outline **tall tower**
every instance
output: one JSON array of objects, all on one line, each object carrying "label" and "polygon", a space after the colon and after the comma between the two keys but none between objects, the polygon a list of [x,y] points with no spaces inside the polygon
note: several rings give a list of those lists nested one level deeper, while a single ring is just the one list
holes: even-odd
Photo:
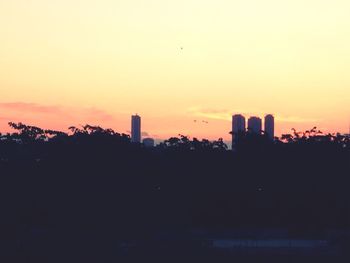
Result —
[{"label": "tall tower", "polygon": [[132,115],[131,122],[131,142],[140,143],[141,143],[141,117],[136,114],[137,115]]},{"label": "tall tower", "polygon": [[262,128],[262,122],[261,118],[253,116],[248,119],[248,131],[257,134],[261,134]]},{"label": "tall tower", "polygon": [[232,130],[233,134],[237,134],[241,132],[244,132],[246,128],[245,119],[245,117],[243,115],[239,114],[232,116]]},{"label": "tall tower", "polygon": [[240,114],[237,114],[232,116],[232,149],[234,149],[235,143],[237,140],[240,133],[245,132],[246,128],[246,121],[244,116]]},{"label": "tall tower", "polygon": [[264,123],[264,130],[265,132],[272,141],[274,138],[274,116],[270,114],[269,114],[265,116]]}]

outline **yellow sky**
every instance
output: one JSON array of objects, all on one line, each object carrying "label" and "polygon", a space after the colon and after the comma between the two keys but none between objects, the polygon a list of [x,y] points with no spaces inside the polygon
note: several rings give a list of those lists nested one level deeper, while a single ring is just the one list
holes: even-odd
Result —
[{"label": "yellow sky", "polygon": [[[348,132],[350,117],[350,1],[343,0],[139,0],[0,0],[0,130],[5,130],[7,121],[12,120],[51,128],[64,129],[70,125],[83,124],[87,122],[113,128],[121,132],[130,130],[130,115],[138,112],[142,117],[143,129],[152,136],[162,138],[180,133],[192,136],[215,138],[221,137],[228,138],[231,127],[230,114],[237,113],[262,116],[266,113],[273,113],[276,117],[277,134],[288,132],[291,128],[306,129],[316,126],[326,131]],[[194,122],[195,119],[208,121],[210,123]]]}]

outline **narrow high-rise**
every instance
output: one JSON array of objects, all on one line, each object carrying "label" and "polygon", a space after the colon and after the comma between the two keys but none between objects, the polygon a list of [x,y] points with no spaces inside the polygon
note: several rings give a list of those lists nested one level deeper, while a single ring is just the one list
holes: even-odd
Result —
[{"label": "narrow high-rise", "polygon": [[136,114],[137,115],[132,115],[131,122],[131,142],[137,143],[141,143],[141,117]]},{"label": "narrow high-rise", "polygon": [[232,116],[232,130],[233,134],[237,134],[241,132],[244,132],[246,128],[245,117],[243,115],[239,114]]},{"label": "narrow high-rise", "polygon": [[237,114],[232,116],[232,149],[236,148],[235,147],[235,144],[239,137],[239,134],[245,132],[246,128],[246,121],[244,116],[240,114]]},{"label": "narrow high-rise", "polygon": [[261,118],[253,116],[248,119],[248,131],[252,133],[259,134],[260,136],[262,129],[262,122]]},{"label": "narrow high-rise", "polygon": [[274,139],[274,116],[270,114],[269,114],[265,116],[264,123],[264,130],[268,137],[272,140]]}]

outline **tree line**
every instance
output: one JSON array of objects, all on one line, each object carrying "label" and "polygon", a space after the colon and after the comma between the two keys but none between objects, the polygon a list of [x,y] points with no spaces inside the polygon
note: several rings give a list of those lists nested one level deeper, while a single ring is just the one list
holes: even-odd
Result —
[{"label": "tree line", "polygon": [[129,135],[95,126],[70,127],[68,133],[40,128],[19,123],[9,123],[15,132],[0,135],[0,202],[2,214],[0,220],[3,245],[10,251],[25,253],[29,243],[43,245],[48,256],[60,248],[65,252],[75,245],[76,253],[92,245],[97,252],[105,251],[108,244],[123,240],[150,240],[165,234],[176,236],[191,229],[236,229],[281,228],[288,229],[291,236],[308,236],[317,237],[329,229],[350,229],[350,143],[349,136],[338,134],[324,134],[316,128],[303,132],[296,131],[271,140],[265,134],[259,135],[247,132],[240,134],[232,152],[221,138],[215,141],[201,140],[182,135],[168,139],[153,148],[147,148],[140,144],[131,143]]}]

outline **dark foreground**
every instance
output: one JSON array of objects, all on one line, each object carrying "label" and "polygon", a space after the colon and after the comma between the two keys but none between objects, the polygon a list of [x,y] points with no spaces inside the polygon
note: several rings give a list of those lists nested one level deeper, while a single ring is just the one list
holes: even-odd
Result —
[{"label": "dark foreground", "polygon": [[[0,136],[0,262],[26,262],[45,263],[58,262],[286,262],[349,262],[350,240],[350,146],[349,137],[338,135],[321,135],[316,130],[302,134],[295,133],[273,141],[266,137],[243,133],[235,152],[229,151],[221,140],[213,142],[190,139],[184,136],[169,139],[157,147],[149,149],[137,144],[131,144],[128,136],[96,127],[86,126],[82,129],[72,128],[72,135],[17,124],[17,133]],[[289,243],[285,240],[295,240]]]},{"label": "dark foreground", "polygon": [[268,262],[349,262],[350,257],[349,248],[344,241],[334,237],[327,240],[283,239],[260,238],[220,239],[206,238],[196,235],[181,237],[175,235],[149,240],[127,240],[121,241],[114,237],[109,236],[108,233],[82,233],[78,234],[73,232],[48,233],[43,230],[36,230],[16,240],[9,240],[2,244],[1,255],[2,262],[51,262],[55,263],[64,262],[149,262]]}]

